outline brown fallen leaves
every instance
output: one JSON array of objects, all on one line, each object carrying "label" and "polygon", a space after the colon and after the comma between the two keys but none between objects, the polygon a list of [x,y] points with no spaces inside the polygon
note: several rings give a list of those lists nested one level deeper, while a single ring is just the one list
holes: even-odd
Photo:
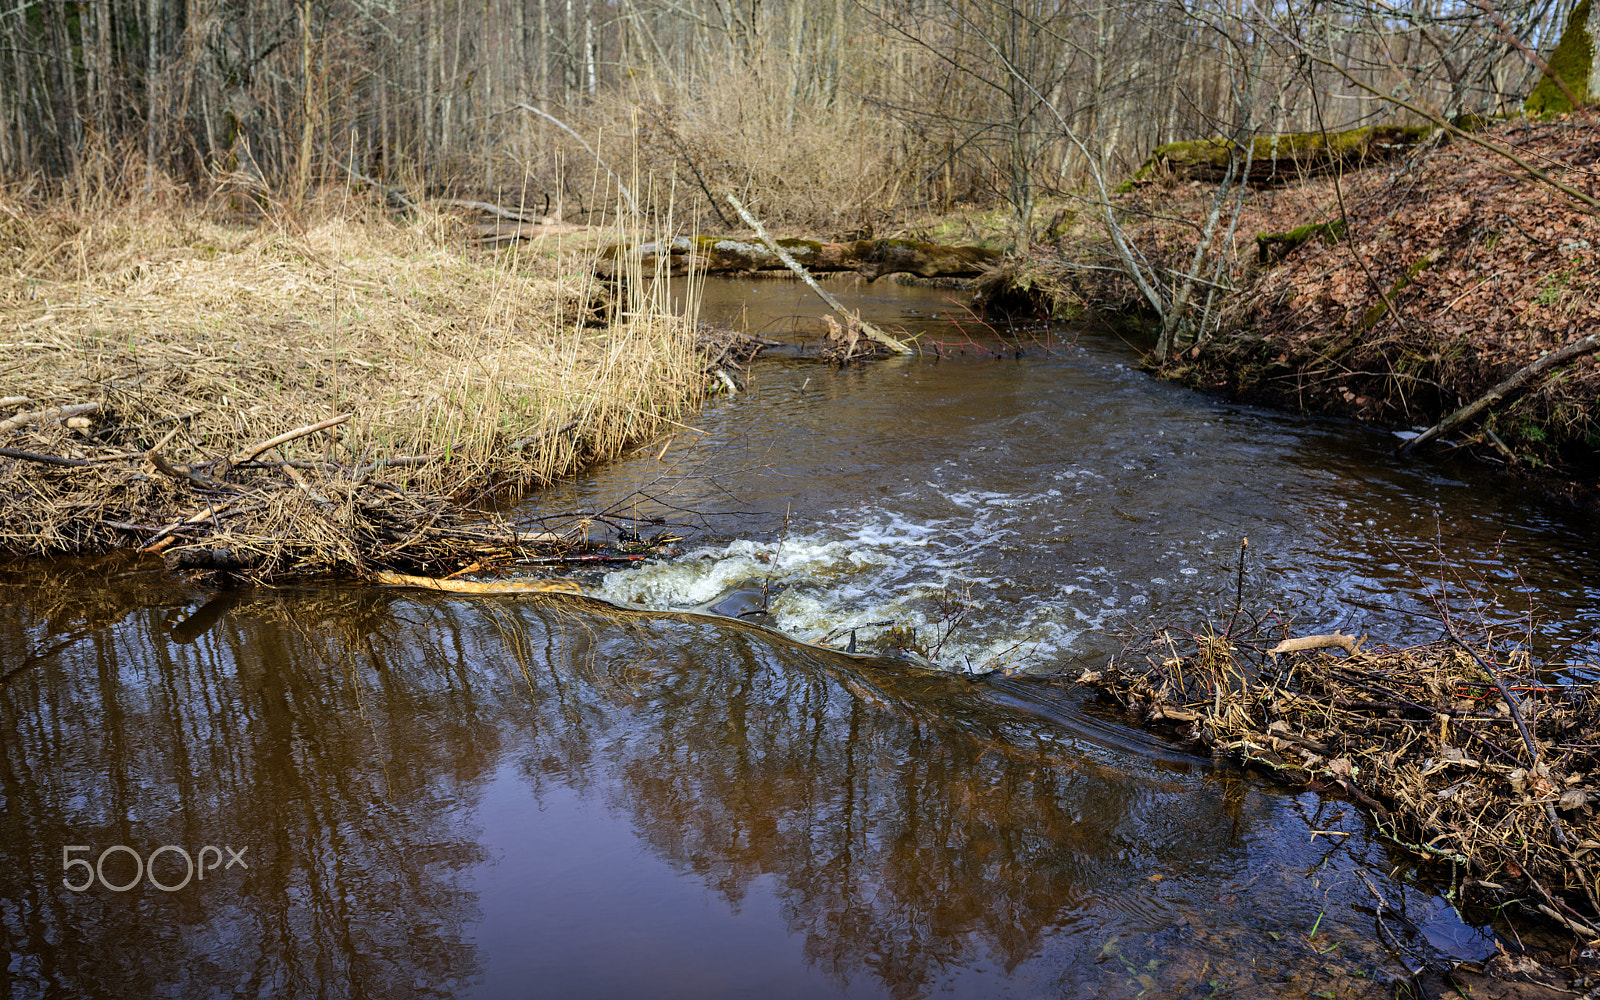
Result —
[{"label": "brown fallen leaves", "polygon": [[[1219,298],[1201,342],[1165,364],[1165,375],[1244,398],[1406,427],[1428,426],[1532,361],[1600,327],[1600,218],[1590,207],[1536,179],[1503,157],[1466,140],[1439,137],[1401,160],[1246,194],[1231,243],[1216,248],[1211,258],[1234,293]],[[1600,362],[1592,356],[1570,364],[1463,432],[1467,443],[1501,441],[1484,455],[1526,467],[1547,468],[1600,487]],[[1586,110],[1560,119],[1498,123],[1483,134],[1576,189],[1600,194],[1600,112]],[[1143,186],[1121,199],[1131,239],[1156,266],[1185,270],[1216,189],[1208,185]],[[1256,263],[1255,236],[1333,220],[1347,216],[1347,236],[1333,245],[1314,237],[1269,266]],[[1126,289],[1099,296],[1101,306],[1133,303]]]}]

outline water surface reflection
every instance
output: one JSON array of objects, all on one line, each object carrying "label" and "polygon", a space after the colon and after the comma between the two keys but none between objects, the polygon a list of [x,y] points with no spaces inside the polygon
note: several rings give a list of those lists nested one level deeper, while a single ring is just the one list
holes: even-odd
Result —
[{"label": "water surface reflection", "polygon": [[[1388,995],[1372,978],[1405,971],[1376,941],[1356,867],[1366,867],[1422,928],[1407,956],[1483,947],[1434,896],[1385,875],[1393,865],[1346,807],[1278,794],[1055,699],[1035,709],[1038,687],[998,689],[892,666],[869,667],[734,629],[553,599],[466,599],[333,589],[243,593],[219,609],[204,595],[124,564],[99,562],[41,584],[38,566],[0,573],[0,795],[1,995],[136,996],[1023,996],[1095,990],[1114,997],[1226,987],[1231,995]],[[62,846],[246,847],[249,869],[218,870],[178,891],[63,888]]]}]

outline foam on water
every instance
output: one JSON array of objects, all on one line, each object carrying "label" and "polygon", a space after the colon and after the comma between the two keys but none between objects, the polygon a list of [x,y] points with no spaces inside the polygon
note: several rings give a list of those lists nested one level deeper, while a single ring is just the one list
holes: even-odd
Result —
[{"label": "foam on water", "polygon": [[887,507],[862,508],[813,531],[768,540],[738,539],[725,544],[699,547],[673,560],[607,573],[595,590],[612,601],[656,609],[706,609],[736,590],[767,590],[769,617],[758,619],[802,640],[845,647],[851,627],[857,627],[858,649],[873,650],[885,627],[860,627],[885,620],[911,632],[948,669],[973,672],[1037,670],[1056,665],[1085,631],[1103,627],[1113,616],[1141,606],[1148,598],[1113,580],[1103,567],[1093,567],[1073,581],[1053,581],[1047,589],[983,570],[1007,565],[999,554],[1026,544],[1014,527],[1032,509],[1061,495],[1053,488],[1029,497],[986,491],[940,493],[962,516],[914,521]]}]

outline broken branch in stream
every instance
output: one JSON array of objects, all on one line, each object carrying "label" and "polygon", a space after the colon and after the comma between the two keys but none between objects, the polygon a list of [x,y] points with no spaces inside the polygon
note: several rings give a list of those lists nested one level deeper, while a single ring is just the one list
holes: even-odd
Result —
[{"label": "broken branch in stream", "polygon": [[914,350],[902,342],[879,330],[858,315],[846,309],[832,294],[828,292],[782,247],[767,234],[762,223],[751,214],[731,192],[726,194],[726,198],[745,222],[778,258],[807,284],[827,305],[847,321],[859,327],[867,336],[895,353],[904,355],[915,354]]}]

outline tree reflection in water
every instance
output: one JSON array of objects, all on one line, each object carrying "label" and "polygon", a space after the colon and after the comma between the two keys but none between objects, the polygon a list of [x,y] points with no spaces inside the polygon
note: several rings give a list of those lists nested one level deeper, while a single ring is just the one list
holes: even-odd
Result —
[{"label": "tree reflection in water", "polygon": [[[646,841],[655,862],[691,875],[737,911],[758,879],[766,879],[803,958],[837,988],[914,998],[941,989],[995,996],[1004,982],[1023,990],[1182,991],[1216,981],[1263,995],[1379,989],[1351,973],[1394,968],[1355,909],[1364,890],[1327,868],[1320,883],[1306,878],[1330,842],[1306,848],[1307,804],[1181,760],[1128,753],[979,697],[965,681],[826,657],[731,628],[537,599],[466,599],[356,590],[269,591],[210,597],[113,561],[0,570],[0,793],[0,929],[9,961],[0,966],[0,995],[466,996],[503,954],[549,948],[550,995],[581,991],[582,971],[560,969],[561,940],[529,941],[480,919],[478,879],[539,866],[517,841],[486,843],[476,813],[495,795],[546,796],[560,786],[593,800]],[[177,892],[63,889],[62,846],[115,844],[248,847],[249,871],[219,870]],[[606,934],[594,915],[578,909],[559,915],[573,936]],[[1346,871],[1353,851],[1382,855],[1358,835],[1337,848]],[[612,885],[588,886],[594,895],[628,894],[626,871]],[[666,995],[660,984],[639,969],[640,995]],[[507,766],[522,778],[510,786],[492,779]],[[1327,906],[1315,943],[1304,937]],[[1387,883],[1392,898],[1421,893]]]}]

